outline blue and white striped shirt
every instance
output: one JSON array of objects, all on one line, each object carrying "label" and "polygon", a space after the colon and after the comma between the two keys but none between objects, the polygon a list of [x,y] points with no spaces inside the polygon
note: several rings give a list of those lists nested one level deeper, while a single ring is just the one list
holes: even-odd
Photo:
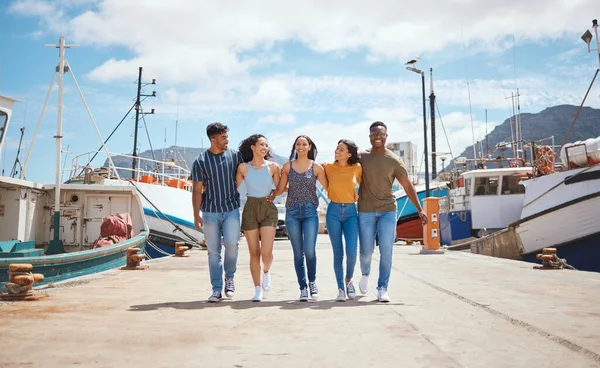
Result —
[{"label": "blue and white striped shirt", "polygon": [[202,195],[201,211],[212,213],[225,213],[240,208],[240,197],[236,187],[236,171],[238,166],[242,161],[242,157],[241,153],[235,150],[229,149],[220,154],[214,154],[207,149],[199,155],[194,162],[191,174],[191,181],[202,181],[205,189]]}]

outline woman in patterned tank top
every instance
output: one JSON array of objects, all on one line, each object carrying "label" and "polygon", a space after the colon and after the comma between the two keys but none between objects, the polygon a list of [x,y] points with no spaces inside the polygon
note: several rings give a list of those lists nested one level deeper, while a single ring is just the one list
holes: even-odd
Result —
[{"label": "woman in patterned tank top", "polygon": [[[280,179],[280,169],[277,163],[268,160],[271,156],[267,140],[262,134],[254,134],[244,140],[240,143],[239,150],[242,155],[243,162],[237,167],[236,182],[238,190],[242,182],[246,183],[247,200],[243,210],[241,227],[245,235],[250,254],[250,269],[255,288],[255,294],[251,300],[258,302],[262,300],[264,291],[270,291],[271,279],[270,269],[273,259],[273,246],[278,218],[278,211],[272,201],[272,195]],[[261,257],[263,265],[262,282],[261,286]]]},{"label": "woman in patterned tank top", "polygon": [[[299,301],[308,301],[308,289],[310,289],[311,298],[317,300],[319,295],[316,280],[316,243],[318,231],[318,221],[317,208],[319,204],[316,193],[316,183],[317,179],[326,190],[329,184],[322,166],[314,162],[317,155],[317,147],[308,136],[302,135],[296,138],[290,156],[290,161],[284,164],[280,180],[275,195],[281,195],[287,187],[288,194],[286,202],[286,225],[294,255],[294,265],[301,293]],[[304,259],[306,257],[306,269]]]}]

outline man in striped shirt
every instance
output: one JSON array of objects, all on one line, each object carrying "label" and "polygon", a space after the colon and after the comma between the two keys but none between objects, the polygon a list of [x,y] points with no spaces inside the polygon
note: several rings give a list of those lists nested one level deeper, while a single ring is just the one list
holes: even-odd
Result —
[{"label": "man in striped shirt", "polygon": [[[193,184],[193,192],[192,197],[195,225],[198,230],[203,230],[208,252],[210,276],[213,292],[207,301],[212,302],[218,302],[222,300],[223,282],[223,268],[225,272],[225,293],[226,297],[232,297],[235,291],[234,280],[237,263],[240,228],[240,197],[236,187],[236,182],[235,178],[238,165],[242,162],[242,156],[240,152],[228,148],[228,127],[220,123],[212,123],[207,126],[206,131],[211,144],[210,148],[200,153],[193,165],[191,176]],[[221,236],[225,247],[223,262],[221,254],[222,247]]]}]

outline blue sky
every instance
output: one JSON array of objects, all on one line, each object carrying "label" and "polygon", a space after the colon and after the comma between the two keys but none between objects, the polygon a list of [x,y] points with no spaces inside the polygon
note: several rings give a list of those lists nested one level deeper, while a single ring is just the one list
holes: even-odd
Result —
[{"label": "blue sky", "polygon": [[[20,100],[15,108],[0,162],[7,175],[15,159],[20,127],[26,127],[21,159],[23,163],[58,59],[58,51],[43,45],[57,43],[60,35],[82,47],[68,50],[66,55],[102,135],[106,137],[130,108],[135,97],[138,66],[144,66],[144,81],[157,78],[157,85],[144,88],[145,93],[157,92],[158,97],[144,101],[144,110],[155,109],[156,114],[145,116],[154,149],[168,146],[175,144],[175,120],[179,123],[177,145],[196,147],[207,144],[204,127],[215,120],[229,125],[232,147],[245,137],[256,132],[265,133],[276,153],[287,155],[297,134],[311,135],[320,150],[320,161],[332,160],[335,144],[341,137],[355,140],[362,148],[368,145],[368,125],[378,119],[389,125],[389,141],[413,141],[421,152],[423,148],[421,76],[405,70],[404,61],[420,56],[418,67],[427,71],[427,96],[429,92],[429,68],[433,68],[438,105],[449,140],[448,144],[438,124],[437,151],[459,154],[464,148],[485,135],[485,110],[488,109],[488,131],[511,115],[512,103],[507,97],[518,87],[521,94],[521,111],[534,113],[557,104],[579,104],[598,64],[595,40],[590,54],[580,37],[600,13],[592,0],[569,1],[545,0],[489,2],[432,0],[402,4],[392,0],[346,1],[342,7],[333,2],[256,1],[250,2],[173,0],[169,1],[115,0],[0,0],[0,74],[0,94]],[[100,143],[69,75],[65,78],[64,147],[68,149],[67,163],[75,155],[97,149]],[[53,91],[26,173],[30,181],[53,182],[57,91]],[[132,153],[133,120],[128,118],[108,145],[111,152]],[[585,105],[600,108],[600,88],[596,86]],[[150,149],[142,124],[139,149]]]}]

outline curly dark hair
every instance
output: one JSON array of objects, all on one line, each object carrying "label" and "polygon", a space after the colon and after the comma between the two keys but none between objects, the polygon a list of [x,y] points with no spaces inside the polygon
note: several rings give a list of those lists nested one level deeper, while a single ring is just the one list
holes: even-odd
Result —
[{"label": "curly dark hair", "polygon": [[356,143],[350,140],[344,139],[342,139],[338,141],[338,146],[340,143],[344,143],[347,147],[348,151],[351,155],[352,156],[348,158],[348,163],[349,165],[353,165],[359,162],[360,156],[358,152],[358,147]]},{"label": "curly dark hair", "polygon": [[209,139],[217,135],[219,135],[225,133],[229,131],[229,128],[225,125],[218,122],[216,122],[208,125],[206,129],[207,137],[208,135]]},{"label": "curly dark hair", "polygon": [[[250,146],[256,145],[256,144],[260,138],[264,138],[266,140],[265,136],[261,134],[253,134],[247,138],[242,141],[239,146],[239,150],[241,153],[243,158],[243,162],[250,162],[253,158],[253,152]],[[272,157],[272,153],[270,148],[264,158],[267,160]]]},{"label": "curly dark hair", "polygon": [[299,138],[303,138],[307,140],[311,148],[310,149],[308,153],[308,158],[312,160],[315,160],[317,156],[318,152],[317,148],[313,141],[312,142],[311,138],[305,135],[299,135],[294,141],[289,159],[290,161],[297,158],[297,155],[295,151],[295,146]]}]

